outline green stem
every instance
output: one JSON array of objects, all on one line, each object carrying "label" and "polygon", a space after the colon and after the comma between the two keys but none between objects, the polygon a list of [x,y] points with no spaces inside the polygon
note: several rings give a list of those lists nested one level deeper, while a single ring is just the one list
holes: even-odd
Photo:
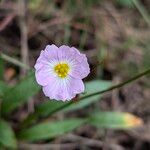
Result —
[{"label": "green stem", "polygon": [[1,53],[0,56],[2,59],[9,62],[22,68],[29,70],[31,68],[25,64],[24,64],[18,60],[9,56],[5,54]]},{"label": "green stem", "polygon": [[[119,88],[127,84],[129,84],[129,83],[138,79],[145,75],[150,73],[150,68],[145,71],[141,73],[140,73],[126,81],[113,86],[105,90],[99,91],[85,96],[79,99],[80,100],[82,100],[86,98],[91,97],[96,95],[105,93],[112,90]],[[62,107],[60,107],[52,112],[50,115],[58,111],[60,111],[60,110],[65,108],[72,104],[72,101],[68,102],[65,106],[64,104]]]},{"label": "green stem", "polygon": [[138,10],[142,16],[149,26],[150,26],[150,18],[147,12],[144,7],[139,1],[140,0],[132,0],[132,2],[133,2],[135,6]]},{"label": "green stem", "polygon": [[[134,81],[143,76],[150,73],[150,67],[149,69],[133,77],[126,81],[116,85],[112,86],[109,88],[108,89],[93,93],[85,96],[81,98],[79,98],[79,102],[80,101],[88,97],[91,97],[99,94],[103,94],[104,93],[115,89],[123,86],[130,83],[130,82]],[[22,127],[27,126],[33,121],[37,118],[37,116],[36,112],[26,118],[23,122],[22,125]],[[60,107],[56,109],[49,114],[49,116],[59,111],[60,111],[65,108],[73,104],[71,100],[70,102],[69,102],[64,105],[63,105]]]},{"label": "green stem", "polygon": [[113,90],[117,88],[119,88],[127,84],[128,84],[133,81],[138,79],[139,78],[140,78],[145,75],[150,73],[150,67],[149,69],[133,77],[126,81],[113,86],[105,90],[104,90],[90,94],[84,97],[83,98],[83,99],[89,97],[94,96],[98,94],[100,94]]}]

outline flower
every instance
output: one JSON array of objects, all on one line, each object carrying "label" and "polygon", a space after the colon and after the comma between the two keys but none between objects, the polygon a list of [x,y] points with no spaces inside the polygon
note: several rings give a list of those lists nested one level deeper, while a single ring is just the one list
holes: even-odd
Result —
[{"label": "flower", "polygon": [[76,96],[76,94],[83,93],[85,88],[82,79],[86,77],[89,74],[90,70],[85,54],[81,54],[76,48],[63,45],[59,47],[56,46],[52,44],[53,45],[47,45],[45,49],[46,50],[42,50],[40,55],[36,62],[35,66],[34,66],[36,70],[35,73],[37,83],[43,87],[43,91],[45,95],[51,99],[61,100],[63,101],[70,100]]}]

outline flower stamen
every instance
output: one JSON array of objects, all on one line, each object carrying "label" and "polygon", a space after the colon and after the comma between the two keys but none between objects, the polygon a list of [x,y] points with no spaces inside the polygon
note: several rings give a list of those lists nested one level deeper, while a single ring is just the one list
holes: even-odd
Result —
[{"label": "flower stamen", "polygon": [[60,78],[65,78],[68,74],[70,68],[69,68],[68,64],[64,63],[61,63],[57,64],[54,68],[54,70]]}]

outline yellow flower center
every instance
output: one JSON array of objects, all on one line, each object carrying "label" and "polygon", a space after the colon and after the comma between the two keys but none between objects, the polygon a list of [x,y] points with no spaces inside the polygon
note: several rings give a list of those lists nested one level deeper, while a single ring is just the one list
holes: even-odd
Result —
[{"label": "yellow flower center", "polygon": [[55,71],[60,78],[65,78],[68,74],[70,68],[69,68],[68,64],[64,63],[60,63],[58,64],[54,67],[54,69]]}]

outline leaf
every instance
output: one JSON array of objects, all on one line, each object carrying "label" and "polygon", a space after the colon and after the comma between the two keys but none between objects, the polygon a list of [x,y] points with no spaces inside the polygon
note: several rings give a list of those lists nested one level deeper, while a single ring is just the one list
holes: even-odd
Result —
[{"label": "leaf", "polygon": [[[111,82],[107,81],[99,80],[93,80],[95,81],[90,81],[85,84],[86,90],[84,94],[80,96],[82,97],[80,98],[83,98],[88,95],[96,92],[104,90],[110,87],[111,86]],[[88,97],[80,101],[77,100],[75,103],[73,103],[64,109],[62,110],[66,112],[71,111],[77,110],[87,106],[91,104],[92,103],[96,102],[96,101],[100,100],[101,95],[100,97],[100,95],[95,95],[97,96]]]},{"label": "leaf", "polygon": [[33,141],[44,140],[53,138],[59,136],[63,134],[71,131],[80,126],[84,123],[85,123],[85,119],[72,119],[68,120],[59,121],[51,122],[47,122],[36,125],[28,129],[26,129],[20,132],[17,137],[22,140]]},{"label": "leaf", "polygon": [[142,120],[139,118],[133,115],[128,113],[116,112],[98,112],[90,116],[89,123],[97,127],[104,128],[121,129],[127,129],[138,126],[142,124]]},{"label": "leaf", "polygon": [[17,146],[17,142],[13,131],[9,124],[5,121],[4,120],[0,120],[0,144],[3,146],[10,148],[16,148]]},{"label": "leaf", "polygon": [[29,100],[29,98],[36,94],[39,90],[40,89],[36,82],[35,83],[35,78],[33,73],[29,75],[17,85],[13,88],[12,89],[7,91],[4,95],[4,99],[2,103],[2,114],[7,114],[9,113],[22,104],[23,104]]}]

